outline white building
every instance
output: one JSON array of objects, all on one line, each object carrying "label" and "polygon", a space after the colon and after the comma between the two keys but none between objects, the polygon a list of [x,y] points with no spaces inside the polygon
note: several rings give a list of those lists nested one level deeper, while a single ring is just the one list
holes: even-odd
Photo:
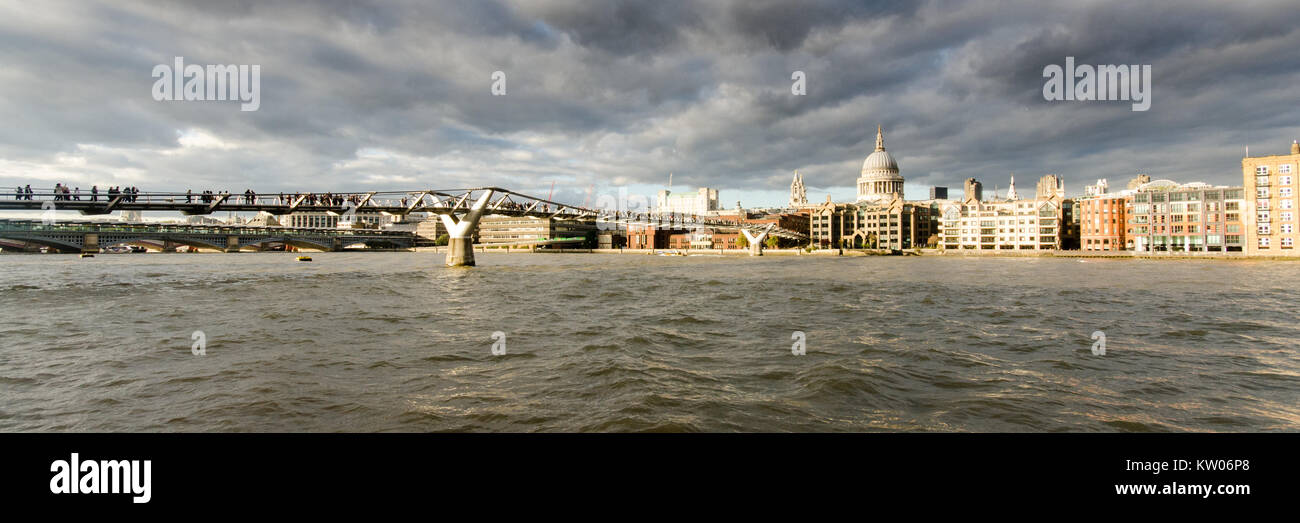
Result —
[{"label": "white building", "polygon": [[1085,186],[1085,197],[1091,197],[1108,194],[1108,183],[1106,179],[1098,179],[1096,184]]},{"label": "white building", "polygon": [[338,214],[323,212],[295,212],[279,217],[280,225],[288,227],[324,228],[352,227],[367,228],[379,228],[387,226],[397,221],[397,217],[373,211],[358,211],[350,217],[345,217]]},{"label": "white building", "polygon": [[[949,250],[1044,250],[1061,249],[1065,241],[1067,222],[1072,218],[1073,202],[1063,197],[1063,183],[1059,176],[1047,175],[1040,179],[1034,199],[1024,199],[983,201],[975,197],[968,197],[961,201],[949,201],[940,205],[942,247]],[[971,179],[966,181],[968,194],[972,194],[970,186],[977,182]]]},{"label": "white building", "polygon": [[686,193],[674,194],[669,190],[662,190],[658,192],[655,212],[662,213],[690,214],[695,215],[706,215],[719,210],[718,189],[700,187],[693,193]]}]

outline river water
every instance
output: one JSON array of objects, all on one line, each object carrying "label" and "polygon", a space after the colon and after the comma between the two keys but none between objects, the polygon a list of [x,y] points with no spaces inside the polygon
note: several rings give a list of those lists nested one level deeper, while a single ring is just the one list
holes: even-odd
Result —
[{"label": "river water", "polygon": [[[576,254],[478,254],[477,268],[445,268],[440,253],[314,253],[315,262],[302,263],[285,253],[72,255],[13,255],[0,258],[0,431],[1292,431],[1300,430],[1300,340],[1295,290],[1300,280],[1300,263],[1268,261],[1180,261],[1020,258],[888,257],[676,257]],[[1093,331],[1105,333],[1105,355],[1094,355]],[[791,353],[801,331],[807,354]],[[202,331],[204,355],[197,355],[195,331]]]}]

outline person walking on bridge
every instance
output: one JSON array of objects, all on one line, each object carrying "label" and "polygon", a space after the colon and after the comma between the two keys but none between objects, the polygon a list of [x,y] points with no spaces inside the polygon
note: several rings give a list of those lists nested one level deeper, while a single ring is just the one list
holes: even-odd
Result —
[{"label": "person walking on bridge", "polygon": [[97,185],[92,185],[91,194],[91,199],[90,201],[94,202],[98,201],[98,194]]}]

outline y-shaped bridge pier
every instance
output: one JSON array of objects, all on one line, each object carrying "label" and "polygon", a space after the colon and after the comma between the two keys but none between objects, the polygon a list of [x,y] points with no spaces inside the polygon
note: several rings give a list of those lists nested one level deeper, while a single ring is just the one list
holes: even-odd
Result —
[{"label": "y-shaped bridge pier", "polygon": [[474,266],[473,242],[474,232],[493,193],[493,189],[487,189],[467,212],[459,217],[451,213],[441,214],[439,216],[448,232],[449,238],[446,265],[451,266]]},{"label": "y-shaped bridge pier", "polygon": [[751,256],[763,256],[764,243],[771,231],[775,228],[775,224],[769,224],[767,227],[756,232],[752,232],[748,229],[740,229],[741,233],[745,236],[749,247]]}]

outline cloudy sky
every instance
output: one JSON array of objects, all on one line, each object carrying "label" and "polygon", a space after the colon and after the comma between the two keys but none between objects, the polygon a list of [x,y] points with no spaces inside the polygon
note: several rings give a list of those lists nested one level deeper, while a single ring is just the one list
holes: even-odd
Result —
[{"label": "cloudy sky", "polygon": [[[544,196],[554,182],[556,198],[579,203],[585,191],[652,193],[673,177],[678,190],[698,185],[719,188],[726,207],[783,204],[794,169],[804,174],[811,200],[850,200],[863,158],[873,150],[876,125],[886,129],[886,145],[900,163],[909,198],[922,198],[931,184],[956,187],[968,176],[1004,190],[1012,172],[1024,192],[1044,173],[1062,174],[1071,196],[1099,177],[1120,183],[1141,172],[1156,178],[1240,185],[1240,160],[1247,145],[1253,154],[1283,153],[1300,133],[1300,9],[1294,2],[898,1],[532,1],[122,2],[0,1],[0,185],[137,186],[144,190],[332,191],[501,186]],[[1135,113],[1126,102],[1045,102],[1043,68],[1068,56],[1083,64],[1150,64],[1153,72],[1151,110]],[[259,110],[240,112],[238,102],[154,101],[152,69],[181,55],[188,64],[258,64],[261,69]],[[806,73],[806,96],[791,94],[792,71]],[[506,96],[492,96],[493,71],[506,74]]]}]

